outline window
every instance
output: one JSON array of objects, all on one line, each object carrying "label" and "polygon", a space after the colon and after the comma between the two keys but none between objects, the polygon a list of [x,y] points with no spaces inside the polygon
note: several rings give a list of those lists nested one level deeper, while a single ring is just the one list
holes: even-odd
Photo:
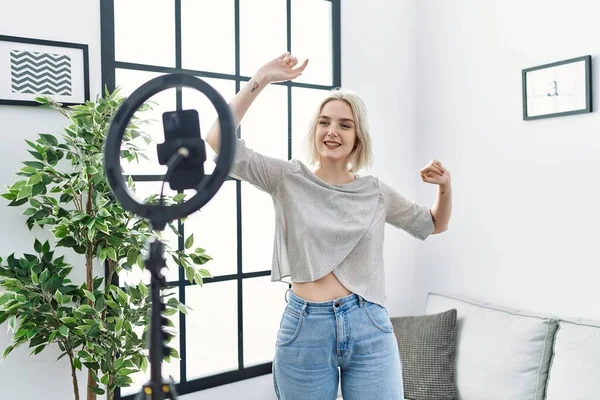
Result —
[{"label": "window", "polygon": [[[238,132],[254,150],[276,157],[305,159],[303,140],[307,133],[308,120],[319,100],[329,89],[341,85],[340,62],[340,0],[110,0],[101,2],[102,28],[102,80],[109,90],[119,87],[125,96],[153,77],[174,72],[185,72],[204,80],[216,89],[229,101],[249,80],[258,67],[287,49],[300,59],[310,58],[309,68],[298,81],[272,84],[263,91],[246,116]],[[173,344],[182,358],[163,366],[163,373],[174,377],[180,395],[270,373],[277,329],[285,305],[284,296],[288,284],[270,282],[274,217],[270,197],[249,184],[231,178],[202,209],[177,225],[185,238],[193,232],[196,244],[214,258],[205,267],[214,275],[201,287],[187,282],[181,269],[171,261],[166,279],[175,287],[180,300],[194,309],[186,316],[182,314],[171,316],[179,334]],[[160,143],[163,139],[161,113],[179,108],[198,110],[202,135],[206,133],[216,117],[216,113],[206,96],[187,87],[178,92],[174,87],[157,94],[149,100],[156,103],[153,114],[144,114],[157,122],[148,125],[146,131]],[[156,145],[145,146],[149,160],[125,166],[125,172],[137,182],[137,198],[158,192],[164,168],[156,160]],[[150,375],[140,374],[134,377],[135,385],[117,394],[120,399],[133,399]],[[149,281],[146,271],[119,275],[119,283]],[[174,247],[183,248],[183,239],[165,231],[165,238]],[[207,146],[206,174],[210,174],[214,167],[211,149]]]}]

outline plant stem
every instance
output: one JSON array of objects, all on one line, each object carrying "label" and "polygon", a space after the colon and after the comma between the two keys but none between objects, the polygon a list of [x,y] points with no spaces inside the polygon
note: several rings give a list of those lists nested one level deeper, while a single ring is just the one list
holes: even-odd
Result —
[{"label": "plant stem", "polygon": [[[75,400],[79,400],[79,391],[78,382],[76,374],[76,369],[74,365],[74,360],[73,351],[70,349],[67,351],[70,361],[73,384],[75,399]],[[66,343],[64,347],[67,347]]]},{"label": "plant stem", "polygon": [[[57,342],[62,342],[63,345],[69,357],[72,376],[73,383],[73,387],[75,398],[75,400],[79,400],[80,399],[78,382],[76,374],[76,368],[74,364],[74,358],[73,349],[70,345],[68,340],[64,339],[65,340],[57,340]],[[50,307],[51,312],[56,321],[56,325],[60,327],[61,323],[55,311],[52,307],[52,300],[49,294],[45,292],[41,292],[41,296],[44,300]],[[47,327],[48,330],[55,329],[55,327]]]},{"label": "plant stem", "polygon": [[[86,282],[87,290],[93,293],[94,290],[93,285],[93,266],[94,248],[93,244],[88,244],[86,251]],[[93,387],[97,387],[97,383],[92,375],[92,371],[88,369],[87,386],[87,400],[96,400],[97,396],[91,389]],[[92,204],[92,194],[93,187],[91,181],[89,184],[88,200],[86,206],[86,212],[91,215],[93,213]],[[93,307],[91,300],[88,300],[89,305]]]},{"label": "plant stem", "polygon": [[[113,372],[109,378],[109,380],[106,386],[107,388],[106,392],[107,394],[107,400],[114,400],[115,396],[115,389],[108,389],[114,386],[115,378],[116,380],[115,372]],[[114,354],[112,357],[112,361],[111,365],[114,365],[116,360],[116,356]]]}]

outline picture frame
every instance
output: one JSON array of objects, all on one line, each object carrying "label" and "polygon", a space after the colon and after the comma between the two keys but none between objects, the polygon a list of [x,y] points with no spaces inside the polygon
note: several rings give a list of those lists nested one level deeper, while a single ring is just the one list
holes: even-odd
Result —
[{"label": "picture frame", "polygon": [[593,112],[592,97],[592,58],[589,54],[581,57],[573,58],[529,68],[522,70],[522,86],[523,120],[532,120]]},{"label": "picture frame", "polygon": [[89,74],[89,56],[88,45],[84,44],[0,35],[0,105],[16,105],[39,106],[36,97],[46,96],[66,106],[82,104],[90,99]]}]

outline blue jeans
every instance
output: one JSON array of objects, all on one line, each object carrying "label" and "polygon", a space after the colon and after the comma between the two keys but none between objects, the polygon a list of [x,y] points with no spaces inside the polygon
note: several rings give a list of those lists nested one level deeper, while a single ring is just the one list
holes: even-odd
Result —
[{"label": "blue jeans", "polygon": [[385,308],[375,303],[370,302],[355,294],[324,302],[310,302],[288,290],[289,300],[282,317],[277,337],[273,368],[273,375],[275,391],[279,400],[335,400],[341,371],[341,387],[344,400],[403,400],[402,372],[398,346],[390,318]]}]

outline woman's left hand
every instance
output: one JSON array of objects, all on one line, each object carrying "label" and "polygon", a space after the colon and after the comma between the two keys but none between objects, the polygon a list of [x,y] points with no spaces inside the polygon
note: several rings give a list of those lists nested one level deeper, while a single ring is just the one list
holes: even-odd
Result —
[{"label": "woman's left hand", "polygon": [[427,183],[442,185],[446,185],[450,183],[450,173],[440,162],[436,160],[431,160],[425,167],[420,170],[420,174],[423,181]]}]

